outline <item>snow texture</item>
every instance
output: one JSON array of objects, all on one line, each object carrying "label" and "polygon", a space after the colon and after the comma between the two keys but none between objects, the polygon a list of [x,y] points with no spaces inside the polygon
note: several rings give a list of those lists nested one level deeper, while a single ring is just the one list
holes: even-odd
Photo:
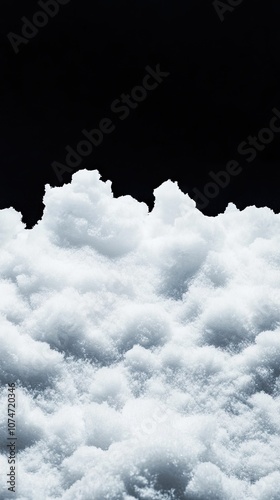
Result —
[{"label": "snow texture", "polygon": [[[176,182],[167,181],[155,190],[155,208],[149,213],[146,205],[128,196],[113,198],[110,181],[103,182],[98,172],[83,170],[73,175],[72,182],[59,188],[46,187],[44,216],[33,229],[27,230],[21,220],[21,215],[12,208],[0,211],[0,334],[1,338],[0,361],[1,392],[0,397],[0,499],[28,500],[280,500],[280,215],[267,208],[248,207],[241,212],[231,203],[224,212],[215,217],[203,216],[189,196],[181,192]],[[17,494],[7,492],[7,383],[16,382],[17,462]]]}]

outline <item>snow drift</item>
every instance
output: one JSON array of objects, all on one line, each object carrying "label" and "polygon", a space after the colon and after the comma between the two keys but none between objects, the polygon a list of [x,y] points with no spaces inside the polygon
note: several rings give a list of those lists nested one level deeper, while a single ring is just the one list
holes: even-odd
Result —
[{"label": "snow drift", "polygon": [[[182,193],[175,182],[167,181],[155,190],[155,206],[150,214],[146,205],[128,196],[113,198],[110,182],[101,182],[99,172],[83,170],[73,175],[72,182],[60,188],[46,186],[44,216],[32,230],[26,230],[20,215],[12,208],[0,211],[0,337],[1,417],[0,498],[23,500],[237,500],[276,500],[280,498],[280,216],[267,208],[248,207],[241,212],[231,203],[224,213],[212,218],[203,215],[189,196]],[[7,492],[7,383],[16,382],[17,462],[17,495]]]}]

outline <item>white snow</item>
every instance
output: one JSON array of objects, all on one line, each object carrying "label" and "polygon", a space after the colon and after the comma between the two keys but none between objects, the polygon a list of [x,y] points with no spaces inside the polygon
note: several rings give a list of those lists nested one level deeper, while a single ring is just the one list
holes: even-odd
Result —
[{"label": "white snow", "polygon": [[[20,215],[12,208],[0,211],[0,384],[0,499],[25,500],[280,500],[280,216],[267,208],[248,207],[241,212],[231,203],[224,213],[214,217],[206,217],[196,208],[194,200],[181,192],[176,183],[168,181],[155,190],[155,206],[150,214],[146,205],[128,196],[113,198],[110,182],[101,182],[99,172],[83,170],[73,175],[72,182],[59,188],[46,187],[44,216],[32,230],[26,230]],[[7,492],[7,383],[16,382],[17,462],[17,493]]]}]

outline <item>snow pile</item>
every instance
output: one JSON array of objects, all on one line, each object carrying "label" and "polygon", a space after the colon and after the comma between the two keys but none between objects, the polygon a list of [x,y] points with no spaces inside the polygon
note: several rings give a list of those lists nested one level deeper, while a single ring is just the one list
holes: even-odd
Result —
[{"label": "snow pile", "polygon": [[[113,199],[110,182],[102,182],[98,173],[84,170],[73,175],[72,183],[59,188],[46,187],[44,216],[32,230],[26,230],[18,213],[12,209],[0,211],[0,334],[1,338],[0,361],[1,391],[0,396],[0,498],[23,500],[134,500],[278,500],[280,496],[280,217],[269,209],[250,207],[241,212],[231,203],[224,213],[211,219],[196,210],[194,201],[180,191],[176,183],[168,181],[155,190],[155,207],[150,214],[147,207],[129,196]],[[16,382],[17,460],[17,495],[7,492],[7,383]]]}]

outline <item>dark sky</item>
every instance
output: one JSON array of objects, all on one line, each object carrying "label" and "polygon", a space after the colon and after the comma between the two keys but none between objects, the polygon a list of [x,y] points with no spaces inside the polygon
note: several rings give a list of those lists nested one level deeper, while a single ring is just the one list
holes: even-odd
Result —
[{"label": "dark sky", "polygon": [[[41,0],[46,9],[54,10],[52,16],[36,16],[43,7],[35,1],[2,0],[0,61],[1,65],[1,164],[0,209],[12,206],[21,211],[28,228],[42,217],[44,184],[62,185],[51,166],[55,161],[66,165],[66,146],[76,149],[79,142],[86,139],[81,131],[99,128],[100,120],[109,119],[113,130],[104,135],[99,145],[92,146],[92,153],[82,158],[78,168],[98,169],[104,180],[110,179],[115,196],[129,194],[153,207],[153,190],[166,179],[177,181],[182,190],[194,198],[196,190],[207,195],[203,212],[211,216],[224,211],[229,202],[233,202],[241,209],[249,205],[268,206],[279,214],[280,202],[277,178],[280,154],[280,87],[280,8],[275,0],[257,1],[244,0],[234,7],[239,1],[219,2],[220,17],[211,0],[114,0],[69,0],[62,0],[58,10],[58,2]],[[143,92],[143,82],[149,67],[153,72],[159,64],[161,72],[168,73],[156,87]],[[123,113],[112,110],[113,102],[132,92],[142,101],[130,100]],[[34,14],[37,22],[47,24],[34,31],[26,31],[30,39],[13,37],[25,34],[23,16],[32,22]],[[236,163],[234,173],[218,176],[225,186],[220,188],[209,174],[224,171],[233,159]],[[71,182],[71,173],[65,172],[62,182]],[[249,135],[258,139],[252,145],[247,144]],[[272,120],[276,115],[274,110],[279,110],[279,118]],[[150,76],[149,85],[156,82]]]}]

